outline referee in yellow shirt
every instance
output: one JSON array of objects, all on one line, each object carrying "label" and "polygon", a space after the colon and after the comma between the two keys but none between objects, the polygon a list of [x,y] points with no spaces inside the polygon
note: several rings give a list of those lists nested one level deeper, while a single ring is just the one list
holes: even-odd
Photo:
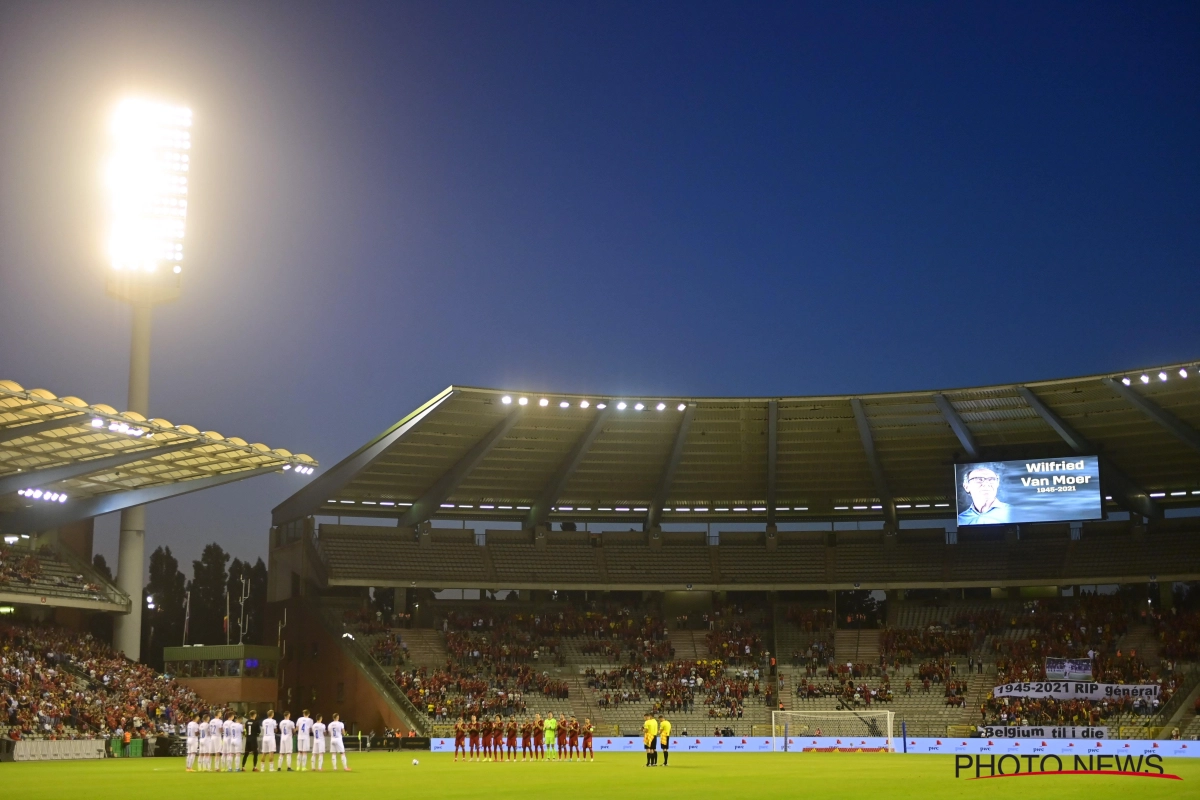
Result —
[{"label": "referee in yellow shirt", "polygon": [[647,712],[643,715],[645,720],[643,725],[644,743],[646,754],[646,766],[649,767],[656,765],[656,748],[658,729],[658,725],[651,713]]},{"label": "referee in yellow shirt", "polygon": [[[669,761],[669,752],[671,724],[661,712],[657,716],[657,720],[659,739],[659,743],[662,751],[663,761],[663,766],[667,766]],[[655,758],[655,763],[657,763],[657,754]]]}]

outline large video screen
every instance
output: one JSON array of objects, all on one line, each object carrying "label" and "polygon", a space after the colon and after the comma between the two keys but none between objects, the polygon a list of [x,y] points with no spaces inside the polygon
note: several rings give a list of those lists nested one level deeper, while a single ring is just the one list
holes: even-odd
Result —
[{"label": "large video screen", "polygon": [[1102,502],[1098,458],[1094,456],[1076,456],[1060,459],[982,462],[956,465],[958,525],[963,526],[1029,523],[1098,519],[1102,517]]}]

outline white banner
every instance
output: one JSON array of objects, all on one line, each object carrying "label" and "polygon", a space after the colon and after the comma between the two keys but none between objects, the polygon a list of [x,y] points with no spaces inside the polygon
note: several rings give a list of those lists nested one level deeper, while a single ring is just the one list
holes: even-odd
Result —
[{"label": "white banner", "polygon": [[994,687],[993,697],[1050,698],[1064,700],[1077,699],[1098,700],[1118,700],[1126,698],[1152,700],[1158,698],[1160,689],[1159,684],[1105,684],[1089,682],[1061,681],[1037,681],[1006,684]]},{"label": "white banner", "polygon": [[1101,726],[1048,726],[978,726],[977,731],[982,738],[1026,739],[1037,738],[1094,740],[1109,739],[1108,727]]}]

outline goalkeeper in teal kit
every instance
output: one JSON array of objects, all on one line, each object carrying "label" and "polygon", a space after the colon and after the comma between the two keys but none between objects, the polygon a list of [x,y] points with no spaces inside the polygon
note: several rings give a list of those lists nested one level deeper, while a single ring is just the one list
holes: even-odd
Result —
[{"label": "goalkeeper in teal kit", "polygon": [[544,737],[547,744],[546,751],[546,760],[557,760],[557,752],[552,744],[556,740],[559,724],[552,713],[549,713],[544,723]]}]

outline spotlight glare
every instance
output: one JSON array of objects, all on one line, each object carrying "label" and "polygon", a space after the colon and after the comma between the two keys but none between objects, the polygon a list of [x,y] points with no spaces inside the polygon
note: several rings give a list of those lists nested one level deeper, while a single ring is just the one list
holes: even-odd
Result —
[{"label": "spotlight glare", "polygon": [[1130,386],[1132,382],[1129,377],[1123,377],[1122,379],[1122,383],[1127,386]]},{"label": "spotlight glare", "polygon": [[586,409],[590,406],[589,401],[585,400],[581,400],[583,401],[580,401],[580,408]]},{"label": "spotlight glare", "polygon": [[1180,368],[1178,373],[1180,377],[1186,379],[1188,376],[1188,372],[1186,368]]},{"label": "spotlight glare", "polygon": [[528,399],[524,397],[522,397],[518,399],[518,403],[520,406],[524,406],[528,404]]},{"label": "spotlight glare", "polygon": [[597,403],[596,408],[602,410],[608,407],[607,406],[606,403],[600,402],[602,403]]},{"label": "spotlight glare", "polygon": [[95,428],[104,427],[104,421],[99,418],[93,418],[91,422],[91,426]]},{"label": "spotlight glare", "polygon": [[682,412],[686,410],[686,404],[682,403],[680,403],[677,407],[678,411]]},{"label": "spotlight glare", "polygon": [[656,409],[658,411],[664,411],[666,407],[665,403],[661,402],[657,404]]},{"label": "spotlight glare", "polygon": [[565,401],[560,401],[559,406],[559,407],[564,409],[569,408],[570,405],[569,402],[564,400]]},{"label": "spotlight glare", "polygon": [[511,396],[506,395],[502,397],[501,402],[506,405],[512,404],[512,400]]},{"label": "spotlight glare", "polygon": [[627,406],[625,402],[623,401],[622,401],[617,404],[617,409],[620,410],[625,410]]},{"label": "spotlight glare", "polygon": [[640,411],[644,410],[645,406],[641,403],[640,402],[634,405],[635,410]]},{"label": "spotlight glare", "polygon": [[112,118],[111,128],[113,144],[107,167],[110,215],[109,255],[112,268],[118,271],[153,273],[162,262],[179,262],[182,258],[182,241],[185,233],[188,160],[186,153],[190,146],[191,111],[186,108],[158,103],[144,99],[130,98],[119,104]]},{"label": "spotlight glare", "polygon": [[1166,372],[1160,372],[1158,375],[1159,379],[1164,382],[1168,380],[1168,377]]},{"label": "spotlight glare", "polygon": [[1140,379],[1143,384],[1148,384],[1150,381],[1150,377],[1144,374],[1140,376]]}]

